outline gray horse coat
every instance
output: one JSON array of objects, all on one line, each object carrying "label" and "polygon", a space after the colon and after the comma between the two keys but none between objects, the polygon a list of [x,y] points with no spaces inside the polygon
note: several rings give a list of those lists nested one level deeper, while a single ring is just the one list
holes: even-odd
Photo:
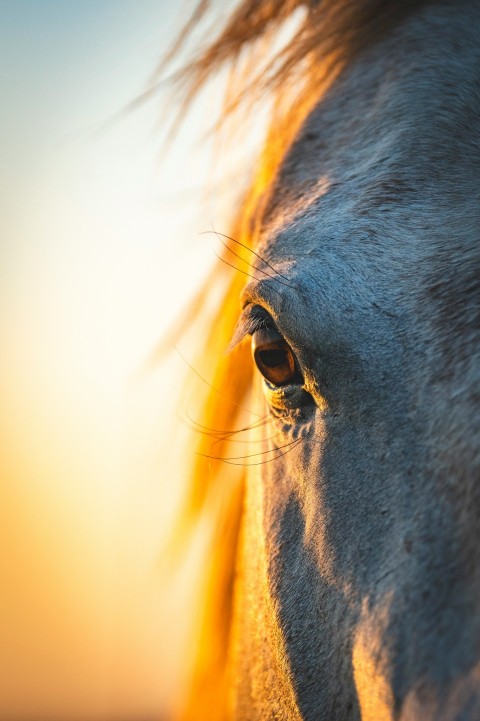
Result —
[{"label": "gray horse coat", "polygon": [[[319,43],[325,63],[335,57],[337,40],[353,47],[345,63],[315,99],[268,185],[246,218],[256,250],[234,341],[250,334],[259,371],[253,395],[258,415],[268,420],[252,429],[253,452],[249,458],[228,649],[231,718],[244,721],[472,721],[480,720],[480,390],[480,2],[466,1],[327,0],[260,2],[242,0],[220,36],[192,66],[193,90],[225,59],[236,59],[247,45],[303,5],[307,16],[299,36],[305,55],[293,55],[302,69]],[[294,65],[284,63],[285,78]],[[197,19],[209,3],[200,3]]]},{"label": "gray horse coat", "polygon": [[276,386],[262,379],[268,412],[274,417],[265,435],[279,434],[265,446],[279,449],[276,458],[250,469],[237,586],[233,659],[235,719],[454,721],[480,719],[480,487],[479,483],[480,217],[480,12],[479,3],[431,3],[414,13],[387,36],[365,49],[342,74],[310,114],[282,164],[257,223],[261,240],[257,249],[279,275],[249,283],[244,292],[244,325],[256,337],[252,317],[261,307],[269,314],[265,323],[278,331],[294,353],[303,379],[298,383]]}]

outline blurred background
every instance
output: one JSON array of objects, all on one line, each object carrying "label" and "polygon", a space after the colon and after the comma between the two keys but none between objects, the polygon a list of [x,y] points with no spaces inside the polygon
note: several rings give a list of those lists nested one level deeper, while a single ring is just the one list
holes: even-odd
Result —
[{"label": "blurred background", "polygon": [[[174,351],[155,367],[147,363],[160,339],[188,306],[215,260],[210,237],[198,234],[213,226],[227,233],[232,205],[240,195],[249,157],[244,145],[215,165],[212,143],[205,135],[218,113],[220,93],[214,82],[204,91],[166,152],[166,129],[176,110],[169,95],[161,92],[129,113],[122,110],[149,84],[152,73],[192,8],[172,0],[0,0],[1,157],[0,334],[1,618],[0,718],[4,721],[149,721],[166,717],[181,692],[183,663],[189,628],[186,611],[194,602],[185,590],[188,571],[174,577],[168,590],[158,562],[182,501],[182,473],[190,460],[181,443],[183,409],[177,402],[185,376],[185,363]],[[201,337],[181,351],[191,360]]]}]

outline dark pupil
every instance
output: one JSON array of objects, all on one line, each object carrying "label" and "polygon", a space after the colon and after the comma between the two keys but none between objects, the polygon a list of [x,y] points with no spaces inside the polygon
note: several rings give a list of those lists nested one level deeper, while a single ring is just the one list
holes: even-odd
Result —
[{"label": "dark pupil", "polygon": [[284,365],[286,362],[286,352],[283,350],[273,349],[275,350],[270,350],[260,351],[259,355],[261,361],[265,366],[269,368],[273,368]]}]

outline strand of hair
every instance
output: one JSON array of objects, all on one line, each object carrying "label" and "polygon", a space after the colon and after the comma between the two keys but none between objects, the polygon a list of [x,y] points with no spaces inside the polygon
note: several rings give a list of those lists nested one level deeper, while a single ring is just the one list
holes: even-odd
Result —
[{"label": "strand of hair", "polygon": [[240,409],[245,411],[259,418],[263,418],[258,413],[254,412],[225,395],[222,391],[215,387],[204,378],[183,355],[176,345],[174,343],[173,348],[184,362],[197,377],[215,392],[222,396],[225,400]]}]

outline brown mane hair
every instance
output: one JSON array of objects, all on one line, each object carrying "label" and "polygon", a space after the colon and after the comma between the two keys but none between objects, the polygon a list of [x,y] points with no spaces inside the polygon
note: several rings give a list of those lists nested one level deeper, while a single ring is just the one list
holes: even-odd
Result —
[{"label": "brown mane hair", "polygon": [[[362,50],[390,32],[412,11],[425,4],[426,0],[283,0],[241,0],[217,31],[207,30],[208,42],[199,44],[192,60],[173,75],[175,89],[179,96],[179,118],[203,86],[220,68],[229,67],[230,75],[221,122],[243,107],[251,109],[255,103],[270,102],[271,122],[251,187],[246,196],[241,213],[230,233],[251,248],[255,243],[251,227],[262,194],[269,186],[281,160],[305,117],[342,70]],[[200,630],[196,639],[189,695],[182,705],[181,719],[219,721],[228,718],[226,667],[229,644],[235,564],[242,508],[242,492],[245,469],[206,459],[203,455],[240,456],[242,452],[231,453],[231,431],[252,422],[243,408],[248,407],[252,370],[248,349],[241,346],[227,357],[224,352],[232,333],[238,310],[238,296],[245,279],[240,273],[227,280],[232,271],[219,263],[213,278],[209,278],[197,299],[199,307],[208,298],[212,284],[224,284],[224,302],[219,304],[215,317],[208,317],[208,331],[204,351],[196,361],[199,368],[211,368],[213,358],[216,365],[210,388],[204,397],[198,455],[192,468],[182,524],[183,531],[188,535],[205,516],[209,517],[211,532],[204,570],[206,589],[201,605]],[[169,65],[187,45],[191,36],[210,14],[215,26],[218,22],[212,0],[201,0],[160,65],[147,94],[153,93]],[[288,20],[296,23],[294,30],[275,53],[270,51]],[[233,262],[226,249],[223,260]]]}]

